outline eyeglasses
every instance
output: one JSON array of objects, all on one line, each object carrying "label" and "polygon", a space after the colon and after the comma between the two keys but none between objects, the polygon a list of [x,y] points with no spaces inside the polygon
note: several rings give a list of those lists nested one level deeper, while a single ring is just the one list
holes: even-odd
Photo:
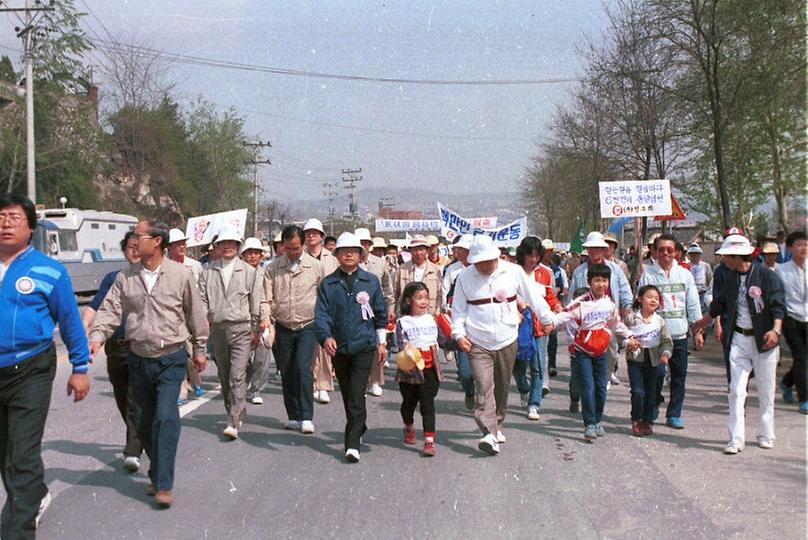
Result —
[{"label": "eyeglasses", "polygon": [[661,247],[657,249],[658,254],[659,253],[673,253],[675,252],[675,248],[671,247]]},{"label": "eyeglasses", "polygon": [[21,214],[0,214],[0,223],[7,223],[8,225],[15,226],[19,225],[25,218],[25,216]]}]

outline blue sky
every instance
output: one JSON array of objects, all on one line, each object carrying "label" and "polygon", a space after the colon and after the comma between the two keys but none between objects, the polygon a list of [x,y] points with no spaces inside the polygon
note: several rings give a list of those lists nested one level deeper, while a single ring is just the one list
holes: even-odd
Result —
[{"label": "blue sky", "polygon": [[[397,2],[367,1],[335,2],[272,1],[84,0],[92,13],[122,42],[132,38],[166,51],[278,67],[339,74],[418,79],[532,79],[580,77],[583,69],[575,48],[584,44],[586,36],[598,40],[607,24],[601,0]],[[417,187],[442,191],[517,191],[521,174],[546,134],[546,126],[556,105],[564,102],[575,84],[500,86],[440,86],[333,80],[276,75],[176,64],[169,74],[183,103],[200,96],[222,107],[235,107],[245,118],[248,133],[273,143],[267,154],[274,164],[262,173],[265,185],[274,196],[292,196],[300,190],[320,192],[322,181],[338,179],[340,169],[362,167],[365,186]],[[0,46],[20,49],[10,20],[0,20]],[[99,22],[90,16],[85,24],[103,35]],[[81,0],[75,0],[79,10],[88,11]]]}]

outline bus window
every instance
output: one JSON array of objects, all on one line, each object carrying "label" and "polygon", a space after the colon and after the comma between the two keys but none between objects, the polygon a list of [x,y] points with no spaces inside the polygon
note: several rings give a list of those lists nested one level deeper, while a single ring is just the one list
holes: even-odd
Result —
[{"label": "bus window", "polygon": [[58,232],[59,240],[59,245],[62,251],[78,252],[77,240],[75,231],[62,230]]}]

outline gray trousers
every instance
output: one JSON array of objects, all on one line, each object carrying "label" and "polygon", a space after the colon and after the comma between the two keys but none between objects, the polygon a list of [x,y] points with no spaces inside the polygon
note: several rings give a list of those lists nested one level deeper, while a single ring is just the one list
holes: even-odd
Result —
[{"label": "gray trousers", "polygon": [[270,364],[272,360],[272,352],[271,348],[267,348],[260,342],[258,347],[253,351],[246,370],[247,388],[247,395],[251,397],[261,392],[267,383],[269,378]]},{"label": "gray trousers", "polygon": [[211,326],[210,337],[213,347],[217,369],[228,418],[228,424],[234,427],[238,427],[240,421],[245,417],[247,381],[246,372],[251,353],[251,346],[252,331],[249,323],[222,323]]},{"label": "gray trousers", "polygon": [[483,434],[490,433],[495,435],[500,431],[506,415],[509,387],[518,346],[516,340],[509,345],[496,351],[487,350],[474,344],[468,354],[475,385],[475,407],[474,414],[476,422]]}]

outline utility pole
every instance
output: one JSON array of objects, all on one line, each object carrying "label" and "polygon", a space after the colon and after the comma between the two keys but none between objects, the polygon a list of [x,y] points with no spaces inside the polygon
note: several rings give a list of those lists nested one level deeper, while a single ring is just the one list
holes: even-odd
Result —
[{"label": "utility pole", "polygon": [[353,224],[353,228],[356,229],[358,213],[358,207],[355,194],[356,183],[362,181],[363,177],[358,174],[362,172],[362,168],[354,170],[348,169],[342,169],[342,181],[345,188],[349,190],[349,211]]},{"label": "utility pole", "polygon": [[[36,7],[32,6],[32,0],[26,0],[24,8],[3,8],[0,0],[0,13],[15,13],[20,19],[22,26],[14,28],[18,38],[22,38],[24,42],[25,77],[26,87],[26,134],[27,156],[27,197],[36,204],[36,179],[35,154],[33,84],[33,34],[36,29],[34,25],[34,20],[39,13],[55,10],[49,6],[42,6],[40,0],[36,0]],[[20,12],[24,18],[19,17]]]},{"label": "utility pole", "polygon": [[254,191],[253,214],[253,236],[258,238],[259,222],[258,212],[259,202],[259,170],[258,166],[262,164],[271,164],[270,159],[261,159],[261,152],[263,148],[271,148],[271,144],[269,141],[265,142],[259,140],[256,142],[243,141],[243,146],[251,149],[253,154],[253,159],[246,163],[254,166],[253,191]]},{"label": "utility pole", "polygon": [[334,234],[334,227],[335,209],[334,202],[337,192],[338,183],[336,181],[332,182],[327,182],[322,184],[323,188],[323,194],[329,201],[329,233],[332,237]]}]

